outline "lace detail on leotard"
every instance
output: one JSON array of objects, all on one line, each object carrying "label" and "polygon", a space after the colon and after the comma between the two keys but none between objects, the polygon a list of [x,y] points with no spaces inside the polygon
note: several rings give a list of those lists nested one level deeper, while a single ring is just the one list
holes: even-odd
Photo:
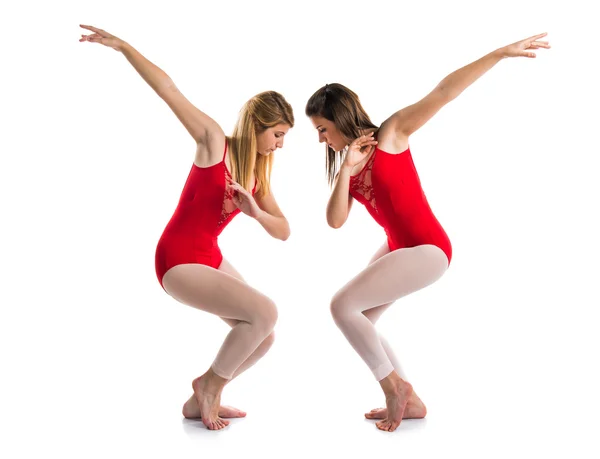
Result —
[{"label": "lace detail on leotard", "polygon": [[372,181],[372,170],[375,152],[373,152],[367,163],[357,176],[352,176],[350,182],[350,190],[364,197],[365,201],[369,203],[372,208],[377,211],[376,201]]},{"label": "lace detail on leotard", "polygon": [[235,213],[239,210],[233,201],[234,192],[229,190],[228,187],[229,181],[232,177],[226,167],[225,170],[225,188],[222,207],[221,216],[218,223],[217,227],[219,232],[233,217]]}]

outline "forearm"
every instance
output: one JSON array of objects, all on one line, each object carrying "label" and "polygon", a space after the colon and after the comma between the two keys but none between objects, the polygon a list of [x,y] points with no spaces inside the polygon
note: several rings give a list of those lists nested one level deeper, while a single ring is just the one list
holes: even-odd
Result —
[{"label": "forearm", "polygon": [[277,239],[285,241],[289,237],[290,233],[290,229],[288,221],[285,217],[277,217],[272,215],[265,211],[260,210],[262,211],[256,219],[271,236]]},{"label": "forearm", "polygon": [[174,84],[167,74],[157,66],[151,62],[129,44],[124,42],[122,46],[119,49],[139,74],[160,97],[161,93],[162,92]]},{"label": "forearm", "polygon": [[348,194],[351,168],[343,164],[342,164],[336,184],[328,202],[327,209],[327,221],[329,225],[334,228],[338,228],[342,226],[347,219],[349,211]]},{"label": "forearm", "polygon": [[500,49],[498,49],[463,67],[450,74],[439,83],[438,87],[446,96],[450,100],[454,99],[464,91],[468,87],[499,62],[504,57]]}]

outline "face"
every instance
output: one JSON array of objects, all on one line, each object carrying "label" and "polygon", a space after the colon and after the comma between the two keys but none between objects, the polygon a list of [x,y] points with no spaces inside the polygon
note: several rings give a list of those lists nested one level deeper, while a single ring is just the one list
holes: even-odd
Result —
[{"label": "face", "polygon": [[290,126],[286,124],[279,124],[273,127],[268,128],[257,136],[257,147],[258,153],[264,156],[268,156],[278,148],[282,148],[285,134],[290,130]]},{"label": "face", "polygon": [[313,125],[317,130],[319,134],[319,142],[322,143],[324,142],[336,151],[340,151],[344,149],[347,143],[340,131],[336,128],[335,123],[319,116],[314,116],[310,118]]}]

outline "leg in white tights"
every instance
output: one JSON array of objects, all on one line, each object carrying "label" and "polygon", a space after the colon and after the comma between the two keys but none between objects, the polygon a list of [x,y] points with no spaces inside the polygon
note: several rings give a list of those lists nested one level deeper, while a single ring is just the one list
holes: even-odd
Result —
[{"label": "leg in white tights", "polygon": [[[203,423],[211,430],[220,429],[228,425],[228,421],[219,418],[221,393],[226,383],[253,363],[266,352],[264,343],[268,344],[273,341],[271,335],[277,319],[277,309],[270,299],[235,276],[225,271],[198,264],[182,264],[169,269],[163,278],[163,285],[167,293],[180,302],[216,315],[227,321],[232,327],[221,347],[213,363],[207,372],[193,381],[194,395],[200,410]],[[231,266],[225,263],[224,267]]]},{"label": "leg in white tights", "polygon": [[441,249],[432,245],[422,245],[416,247],[401,249],[385,254],[372,263],[335,294],[331,303],[331,312],[336,323],[349,342],[371,370],[385,392],[388,417],[376,424],[381,430],[393,431],[398,426],[413,388],[398,375],[391,360],[388,356],[373,324],[364,312],[380,306],[386,306],[398,299],[423,288],[431,284],[441,277],[448,267],[448,259]]},{"label": "leg in white tights", "polygon": [[[258,362],[268,351],[274,343],[274,332],[271,332],[252,354],[237,368],[232,377],[226,384],[227,384]],[[193,419],[196,418],[201,418],[201,412],[196,398],[193,393],[184,405],[182,411],[184,417]],[[226,418],[231,418],[246,417],[246,412],[233,407],[221,405],[218,413],[219,417]],[[222,263],[218,269],[244,282],[246,282],[240,273],[224,258]],[[233,328],[238,325],[239,321],[232,319],[220,318]]]}]

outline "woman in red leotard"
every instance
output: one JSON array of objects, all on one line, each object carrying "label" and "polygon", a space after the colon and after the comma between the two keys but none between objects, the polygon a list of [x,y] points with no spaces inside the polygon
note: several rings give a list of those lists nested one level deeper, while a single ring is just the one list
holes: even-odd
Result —
[{"label": "woman in red leotard", "polygon": [[452,249],[448,236],[432,212],[421,186],[409,146],[409,136],[422,126],[442,108],[503,58],[520,56],[536,57],[532,50],[549,47],[548,42],[538,41],[547,34],[540,34],[496,50],[447,76],[423,99],[393,114],[378,127],[369,118],[355,93],[340,84],[328,84],[316,91],[307,102],[306,113],[319,133],[319,141],[326,143],[328,179],[333,188],[327,209],[327,221],[332,228],[340,228],[345,222],[354,199],[362,203],[385,231],[388,240],[372,258],[367,268],[358,274],[336,293],[331,302],[331,311],[336,324],[373,373],[386,396],[386,408],[375,409],[365,415],[370,419],[379,419],[376,426],[383,431],[395,431],[403,418],[423,418],[427,409],[407,381],[389,345],[377,332],[374,325],[385,310],[396,300],[431,284],[441,277],[451,263]]},{"label": "woman in red leotard", "polygon": [[178,301],[218,316],[232,327],[210,368],[192,382],[193,394],[183,407],[183,416],[190,418],[200,418],[210,430],[222,429],[230,423],[222,418],[246,416],[243,411],[220,405],[221,392],[228,381],[236,377],[264,356],[273,343],[273,331],[277,317],[277,310],[272,300],[247,284],[240,274],[223,258],[217,242],[218,236],[235,215],[242,212],[257,220],[271,236],[285,241],[290,233],[288,222],[280,210],[270,189],[269,181],[274,151],[283,146],[284,136],[294,124],[292,108],[280,94],[270,91],[256,95],[243,106],[231,138],[227,137],[216,122],[189,102],[165,73],[145,58],[128,43],[100,29],[81,25],[94,33],[82,36],[80,41],[99,43],[121,52],[144,79],[169,106],[196,142],[195,157],[176,208],[158,243],[155,256],[157,277],[164,290]]}]

